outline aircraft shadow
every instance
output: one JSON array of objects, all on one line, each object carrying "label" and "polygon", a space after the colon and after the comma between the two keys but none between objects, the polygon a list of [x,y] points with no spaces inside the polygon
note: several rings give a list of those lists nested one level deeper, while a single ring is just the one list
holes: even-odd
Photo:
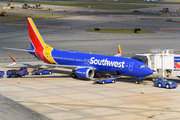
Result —
[{"label": "aircraft shadow", "polygon": [[135,83],[136,79],[118,79],[115,81],[124,82],[131,83]]},{"label": "aircraft shadow", "polygon": [[42,75],[29,75],[31,76],[26,76],[21,78],[67,78],[71,76],[56,76],[50,75],[52,76]]}]

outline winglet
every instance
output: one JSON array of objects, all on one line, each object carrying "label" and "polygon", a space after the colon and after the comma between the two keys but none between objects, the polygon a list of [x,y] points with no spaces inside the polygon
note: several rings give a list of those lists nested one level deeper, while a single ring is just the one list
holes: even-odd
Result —
[{"label": "winglet", "polygon": [[13,61],[13,62],[17,62],[13,56],[8,52],[8,54],[11,58]]},{"label": "winglet", "polygon": [[120,45],[119,45],[117,54],[113,56],[120,57],[122,54],[121,49]]}]

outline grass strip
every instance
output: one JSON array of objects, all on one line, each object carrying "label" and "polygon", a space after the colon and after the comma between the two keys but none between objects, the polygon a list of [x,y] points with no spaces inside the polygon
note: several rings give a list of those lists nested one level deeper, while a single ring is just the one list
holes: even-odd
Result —
[{"label": "grass strip", "polygon": [[144,34],[155,33],[157,32],[153,31],[141,30],[140,33],[134,33],[134,30],[129,30],[121,29],[123,30],[115,29],[104,29],[99,31],[92,29],[87,30],[85,31],[91,32],[104,33],[108,33],[121,34]]}]

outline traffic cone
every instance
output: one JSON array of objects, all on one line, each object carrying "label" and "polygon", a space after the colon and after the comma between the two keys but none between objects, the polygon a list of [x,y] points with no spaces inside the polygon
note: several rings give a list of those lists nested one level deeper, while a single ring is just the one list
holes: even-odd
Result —
[{"label": "traffic cone", "polygon": [[141,94],[144,94],[143,87],[142,88]]}]

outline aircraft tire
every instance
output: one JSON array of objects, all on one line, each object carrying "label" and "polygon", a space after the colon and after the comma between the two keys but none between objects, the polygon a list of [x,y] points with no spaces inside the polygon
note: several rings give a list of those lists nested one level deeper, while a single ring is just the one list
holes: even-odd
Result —
[{"label": "aircraft tire", "polygon": [[77,78],[76,74],[74,73],[71,74],[72,78]]}]

